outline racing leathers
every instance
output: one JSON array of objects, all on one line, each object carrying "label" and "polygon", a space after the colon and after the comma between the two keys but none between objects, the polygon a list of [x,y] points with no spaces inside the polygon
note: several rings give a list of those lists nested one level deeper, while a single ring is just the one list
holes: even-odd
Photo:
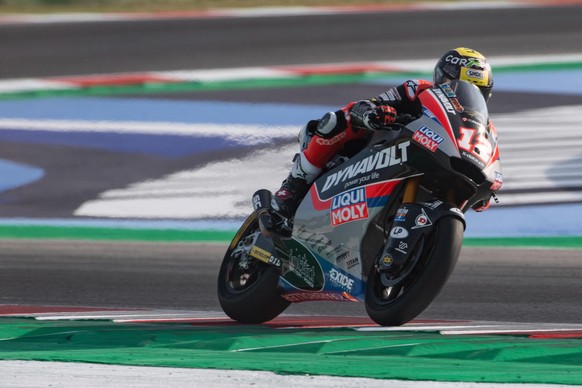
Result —
[{"label": "racing leathers", "polygon": [[[275,192],[273,208],[287,218],[292,218],[298,206],[307,193],[311,185],[334,156],[339,153],[343,155],[351,156],[358,152],[364,145],[367,137],[371,130],[381,130],[398,120],[410,121],[422,115],[422,105],[418,98],[421,93],[433,86],[431,82],[424,80],[409,80],[386,91],[375,98],[356,102],[351,102],[344,107],[334,112],[328,112],[321,119],[309,121],[299,134],[300,152],[295,155],[292,169],[289,175],[283,182],[280,189]],[[484,210],[489,206],[488,202],[479,205],[474,210]]]}]

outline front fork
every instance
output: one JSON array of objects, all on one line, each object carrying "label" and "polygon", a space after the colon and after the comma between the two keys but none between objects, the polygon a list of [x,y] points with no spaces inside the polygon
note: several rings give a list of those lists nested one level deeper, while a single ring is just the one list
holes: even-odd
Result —
[{"label": "front fork", "polygon": [[[420,175],[409,178],[406,183],[402,203],[406,204],[407,203],[415,203],[417,199],[417,194],[418,190],[421,180],[421,176]],[[456,203],[456,198],[454,189],[450,188],[446,194],[446,200],[452,203]],[[460,207],[459,204],[455,206]]]},{"label": "front fork", "polygon": [[421,178],[420,174],[419,176],[415,176],[407,180],[405,187],[403,199],[403,203],[415,203],[418,190],[418,189],[421,179]]}]

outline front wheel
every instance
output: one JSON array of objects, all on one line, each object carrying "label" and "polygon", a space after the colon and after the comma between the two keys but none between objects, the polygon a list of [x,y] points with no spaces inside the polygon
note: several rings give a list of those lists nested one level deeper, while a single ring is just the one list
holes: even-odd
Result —
[{"label": "front wheel", "polygon": [[224,257],[218,276],[218,298],[223,311],[231,318],[239,322],[253,324],[266,322],[276,317],[288,307],[290,302],[281,297],[278,286],[279,278],[279,270],[275,267],[250,257],[247,253],[250,248],[256,234],[260,233],[258,222],[255,216],[251,215],[239,230],[230,245]]},{"label": "front wheel", "polygon": [[414,268],[397,284],[387,287],[382,284],[381,275],[374,266],[370,270],[367,282],[365,302],[367,312],[371,319],[383,326],[398,326],[410,321],[426,309],[438,294],[446,283],[454,268],[461,250],[464,228],[462,221],[454,217],[445,217],[440,219],[434,230],[425,238],[421,238],[410,254],[415,262]]}]

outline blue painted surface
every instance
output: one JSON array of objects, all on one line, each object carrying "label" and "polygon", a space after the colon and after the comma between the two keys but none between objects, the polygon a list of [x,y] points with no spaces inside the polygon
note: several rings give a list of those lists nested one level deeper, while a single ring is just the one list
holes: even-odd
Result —
[{"label": "blue painted surface", "polygon": [[0,191],[4,191],[18,187],[35,181],[43,177],[44,173],[42,169],[27,165],[6,160],[0,159]]},{"label": "blue painted surface", "polygon": [[[131,99],[86,97],[88,98],[52,98],[25,100],[0,101],[0,118],[12,119],[49,120],[115,121],[122,122],[205,123],[231,125],[250,124],[262,128],[285,125],[301,125],[328,110],[326,107],[271,104],[256,104],[242,103],[181,101],[139,98]],[[39,130],[18,130],[2,129],[0,133],[0,141],[18,142],[32,144],[50,144],[116,152],[145,154],[170,158],[177,158],[195,154],[235,148],[240,146],[240,142],[229,139],[222,135],[176,135],[102,132]],[[2,174],[0,190],[5,190],[27,184],[43,175],[42,169],[11,163],[5,163],[0,171]]]},{"label": "blue painted surface", "polygon": [[[582,95],[582,70],[575,69],[569,70],[545,70],[539,71],[509,72],[496,72],[494,67],[494,93],[503,91],[508,92],[554,93],[559,94]],[[386,88],[398,85],[405,80],[392,77],[388,77],[384,80],[375,79],[365,82],[377,85],[385,85]],[[432,80],[432,74],[426,74],[424,79]],[[379,89],[378,94],[382,93]]]},{"label": "blue painted surface", "polygon": [[135,220],[113,219],[98,219],[77,217],[79,218],[63,219],[56,218],[44,219],[14,218],[0,218],[0,225],[29,226],[49,226],[72,227],[98,227],[128,229],[145,229],[166,230],[170,229],[189,230],[206,230],[229,231],[236,231],[244,221],[244,219],[189,221],[179,220]]},{"label": "blue painted surface", "polygon": [[[301,125],[327,111],[328,107],[268,104],[229,103],[221,102],[189,102],[152,99],[82,98],[49,98],[44,99],[9,101],[0,101],[0,118],[7,118],[37,120],[75,120],[94,121],[97,125],[99,121],[163,123],[220,124],[231,125],[236,133],[236,125],[256,125],[258,129],[286,125]],[[10,141],[37,144],[45,144],[71,146],[119,152],[138,153],[174,158],[200,153],[236,147],[241,143],[228,139],[222,135],[177,135],[101,132],[85,132],[44,130],[24,131],[6,129],[0,131],[0,141]]]},{"label": "blue painted surface", "polygon": [[[506,207],[493,207],[484,212],[478,213],[471,211],[466,214],[467,226],[465,237],[520,237],[543,236],[582,236],[582,204],[566,204],[562,205],[528,206],[510,208]],[[7,218],[0,220],[0,225],[31,225],[35,226],[102,227],[137,229],[159,229],[202,230],[235,231],[242,225],[243,219],[190,221],[178,220],[123,220],[99,219],[80,218],[74,219],[41,219]]]},{"label": "blue painted surface", "polygon": [[66,120],[113,121],[162,122],[189,123],[238,124],[254,124],[267,126],[282,125],[301,125],[310,119],[317,118],[327,111],[329,107],[315,106],[245,103],[214,102],[210,101],[188,101],[134,98],[114,98],[78,97],[74,98],[53,98],[26,100],[0,101],[0,118],[23,118],[35,120],[43,119]]},{"label": "blue painted surface", "polygon": [[538,236],[582,236],[582,204],[564,204],[562,205],[551,205],[512,207],[493,207],[483,213],[478,213],[471,211],[466,214],[467,226],[466,237],[515,237]]},{"label": "blue painted surface", "polygon": [[240,143],[218,136],[189,136],[167,135],[130,134],[116,133],[82,132],[21,131],[14,130],[1,130],[0,135],[0,141],[20,142],[32,144],[60,145],[117,152],[147,154],[170,158],[177,158],[202,152],[209,152],[224,149],[240,147]]},{"label": "blue painted surface", "polygon": [[574,70],[538,71],[516,72],[507,73],[503,72],[494,75],[495,82],[494,91],[516,91],[546,93],[553,93],[577,95],[582,95],[582,70],[572,69]]}]

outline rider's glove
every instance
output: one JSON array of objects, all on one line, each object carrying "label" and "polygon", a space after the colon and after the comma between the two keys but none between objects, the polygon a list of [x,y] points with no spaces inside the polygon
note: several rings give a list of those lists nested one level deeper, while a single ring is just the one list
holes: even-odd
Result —
[{"label": "rider's glove", "polygon": [[393,107],[389,105],[380,105],[368,111],[363,114],[363,122],[365,126],[371,129],[377,130],[386,129],[388,125],[395,123],[397,112]]}]

